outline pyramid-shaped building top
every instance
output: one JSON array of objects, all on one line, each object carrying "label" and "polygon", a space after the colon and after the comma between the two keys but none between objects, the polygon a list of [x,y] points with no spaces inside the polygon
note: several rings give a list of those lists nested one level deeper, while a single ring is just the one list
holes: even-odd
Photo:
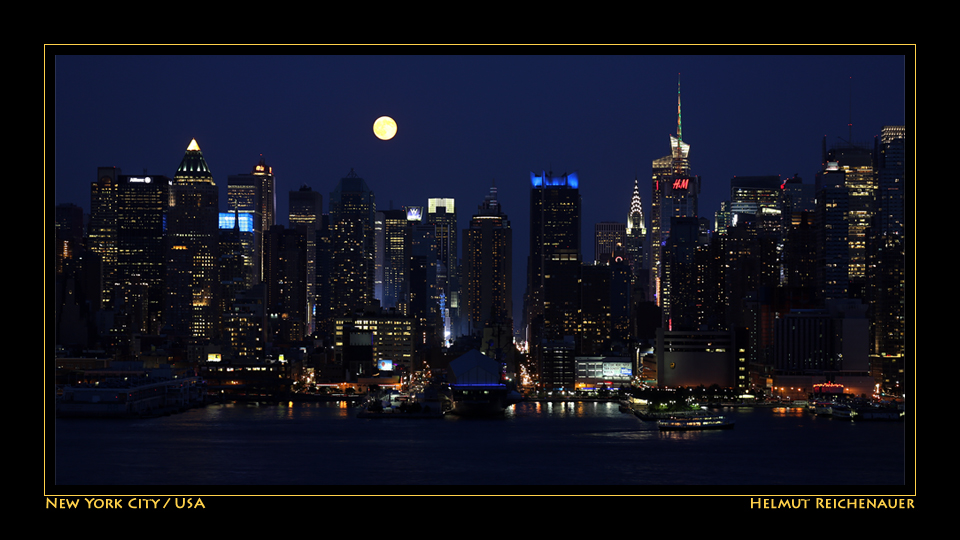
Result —
[{"label": "pyramid-shaped building top", "polygon": [[192,139],[179,166],[175,177],[182,179],[186,179],[192,181],[212,181],[212,174],[205,161],[199,146],[194,138]]}]

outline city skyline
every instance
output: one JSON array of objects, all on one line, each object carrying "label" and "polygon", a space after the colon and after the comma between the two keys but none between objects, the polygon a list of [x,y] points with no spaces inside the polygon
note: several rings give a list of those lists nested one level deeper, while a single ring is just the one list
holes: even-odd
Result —
[{"label": "city skyline", "polygon": [[[495,182],[500,203],[514,230],[514,284],[525,281],[531,172],[578,173],[583,203],[584,261],[593,261],[593,224],[604,221],[626,222],[635,178],[638,182],[648,228],[651,162],[669,153],[669,136],[677,134],[677,88],[682,94],[683,141],[690,145],[690,171],[702,178],[700,215],[712,221],[721,201],[728,199],[733,176],[796,175],[813,184],[825,136],[828,146],[847,138],[871,144],[883,125],[905,125],[907,57],[901,56],[616,56],[158,56],[56,56],[54,69],[55,153],[55,204],[73,203],[90,212],[90,187],[99,166],[118,166],[124,174],[173,175],[187,145],[196,138],[220,192],[220,211],[225,211],[227,176],[247,173],[262,158],[277,178],[277,223],[287,225],[288,195],[305,184],[322,195],[325,212],[336,183],[354,169],[376,195],[377,210],[426,205],[429,198],[453,198],[457,202],[459,235]],[[375,118],[391,115],[398,123],[398,135],[386,142],[372,133]],[[177,86],[180,72],[207,78],[207,84]],[[522,288],[514,287],[514,319],[518,319]],[[106,75],[116,83],[108,92],[101,82]]]}]

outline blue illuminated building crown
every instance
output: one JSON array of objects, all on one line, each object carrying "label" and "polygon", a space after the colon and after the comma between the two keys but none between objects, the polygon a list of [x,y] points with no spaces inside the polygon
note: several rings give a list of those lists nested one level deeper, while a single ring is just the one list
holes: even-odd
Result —
[{"label": "blue illuminated building crown", "polygon": [[532,188],[547,187],[566,187],[574,189],[578,189],[578,172],[568,173],[564,173],[563,175],[555,176],[551,173],[542,172],[539,176],[535,173],[531,171],[530,175]]}]

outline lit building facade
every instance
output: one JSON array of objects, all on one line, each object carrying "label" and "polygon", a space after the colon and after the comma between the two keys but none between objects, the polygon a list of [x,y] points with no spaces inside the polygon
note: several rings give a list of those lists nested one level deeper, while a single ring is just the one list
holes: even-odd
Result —
[{"label": "lit building facade", "polygon": [[489,193],[471,219],[469,228],[463,230],[463,292],[462,296],[467,333],[473,335],[489,324],[509,325],[505,334],[512,337],[513,304],[512,299],[512,231],[510,223],[497,198],[497,187],[492,185]]},{"label": "lit building facade", "polygon": [[410,255],[410,231],[406,209],[391,210],[377,211],[377,221],[380,225],[377,242],[379,274],[381,275],[381,305],[385,308],[395,308],[403,314],[409,313],[409,284],[408,279]]},{"label": "lit building facade", "polygon": [[670,235],[671,219],[676,218],[698,217],[698,201],[701,184],[700,177],[691,174],[689,159],[690,145],[682,140],[682,130],[680,93],[678,84],[677,136],[670,136],[671,154],[653,161],[652,172],[651,224],[650,233],[650,270],[651,290],[654,302],[661,306],[663,302],[663,248]]},{"label": "lit building facade", "polygon": [[698,280],[697,254],[699,233],[699,220],[695,218],[674,218],[672,222],[673,231],[662,250],[661,277],[661,306],[663,319],[662,326],[669,330],[694,330],[699,327],[698,310],[700,299]]},{"label": "lit building facade", "polygon": [[878,183],[877,212],[868,235],[867,264],[867,289],[872,321],[871,332],[871,349],[874,377],[882,388],[898,393],[902,390],[904,382],[905,324],[905,229],[904,198],[906,188],[906,134],[904,126],[883,126],[878,152]]},{"label": "lit building facade", "polygon": [[630,331],[630,274],[629,265],[623,259],[604,264],[582,264],[579,289],[580,301],[580,323],[577,335],[577,352],[582,355],[593,356],[609,353],[617,343],[621,347],[626,346]]},{"label": "lit building facade", "polygon": [[847,190],[846,217],[848,252],[847,263],[849,294],[858,298],[863,298],[866,275],[867,254],[866,249],[867,233],[876,210],[877,182],[874,160],[874,149],[851,143],[836,145],[827,152],[824,138],[824,172],[830,171],[834,174],[842,174],[843,188]]},{"label": "lit building facade", "polygon": [[649,265],[645,260],[646,254],[644,248],[647,238],[647,231],[639,189],[639,183],[636,178],[626,224],[626,246],[627,258],[631,271],[631,284],[635,287],[640,286],[639,279],[642,269]]},{"label": "lit building facade", "polygon": [[303,185],[300,189],[289,193],[289,227],[300,230],[304,234],[306,245],[306,267],[305,271],[306,301],[306,331],[308,335],[314,333],[317,301],[317,257],[319,237],[321,233],[323,208],[322,203],[322,195],[318,192],[312,190],[309,186]]},{"label": "lit building facade", "polygon": [[[188,338],[193,345],[199,346],[218,335],[219,304],[217,299],[219,278],[217,266],[219,241],[218,216],[218,191],[211,172],[196,141],[192,140],[187,149],[170,186],[167,214],[166,261],[166,300],[165,321],[176,336]],[[197,354],[192,354],[192,360],[198,359]]]},{"label": "lit building facade", "polygon": [[286,343],[294,343],[302,341],[307,334],[307,237],[303,228],[286,229],[281,225],[275,225],[266,233],[264,258],[266,293],[266,307],[269,319],[268,333],[271,340]]},{"label": "lit building facade", "polygon": [[780,228],[783,202],[783,183],[778,176],[743,176],[730,179],[731,191],[730,198],[732,214],[754,214],[761,229],[777,232]]},{"label": "lit building facade", "polygon": [[[339,318],[334,319],[334,356],[342,359],[348,346],[351,335],[360,335],[362,339],[368,339],[372,351],[371,360],[375,366],[379,361],[391,360],[395,370],[410,373],[419,366],[414,364],[416,345],[416,322],[412,317],[406,316],[393,309],[384,309],[371,305],[351,317]],[[362,366],[352,374],[357,375],[364,372]]]},{"label": "lit building facade", "polygon": [[115,304],[125,306],[130,326],[133,331],[146,334],[159,334],[162,322],[164,287],[164,217],[171,180],[163,176],[131,176],[121,175],[117,177],[116,189],[117,245]]},{"label": "lit building facade", "polygon": [[460,310],[460,296],[458,246],[458,228],[455,202],[454,198],[429,198],[427,207],[426,222],[435,226],[436,253],[438,262],[437,273],[438,286],[442,304],[441,313],[443,328],[444,342],[449,344],[454,335],[454,327],[459,328]]},{"label": "lit building facade", "polygon": [[253,216],[252,229],[253,243],[245,243],[245,249],[251,255],[248,262],[249,274],[248,282],[251,286],[262,281],[263,271],[262,259],[264,234],[276,223],[276,196],[275,179],[271,166],[266,165],[262,155],[258,163],[253,167],[251,173],[227,176],[227,213],[239,212]]},{"label": "lit building facade", "polygon": [[746,375],[742,378],[738,374],[747,372],[746,356],[740,351],[742,344],[738,344],[737,333],[730,331],[713,332],[691,331],[669,331],[662,328],[657,330],[657,343],[656,347],[658,384],[663,387],[694,387],[702,385],[708,387],[715,384],[723,388],[742,388],[746,380]]},{"label": "lit building facade", "polygon": [[444,300],[438,277],[441,263],[437,256],[436,226],[421,219],[423,207],[407,207],[410,244],[409,271],[408,273],[409,313],[417,322],[417,345],[436,347],[443,345],[444,329],[442,314],[444,306]]},{"label": "lit building facade", "polygon": [[100,283],[96,306],[108,309],[112,308],[116,280],[115,275],[117,259],[117,233],[116,196],[117,178],[121,173],[118,167],[99,167],[97,180],[91,184],[91,201],[87,240],[88,248],[101,259]]},{"label": "lit building facade", "polygon": [[[555,176],[551,173],[536,174],[531,172],[530,225],[530,242],[525,309],[527,340],[534,363],[546,358],[540,354],[541,341],[557,341],[577,335],[579,324],[579,295],[574,292],[579,289],[580,267],[582,262],[581,245],[581,199],[577,172]],[[570,365],[549,367],[541,363],[540,383],[547,387],[572,387],[575,368],[570,358]],[[561,355],[553,360],[560,361]],[[552,379],[554,373],[558,378]]]},{"label": "lit building facade", "polygon": [[335,317],[351,317],[355,309],[361,309],[374,299],[375,259],[375,224],[376,206],[374,193],[360,177],[351,169],[347,176],[341,179],[329,198],[331,264],[330,269],[331,315]]},{"label": "lit building facade", "polygon": [[626,247],[627,241],[627,225],[624,223],[610,222],[600,222],[595,224],[594,229],[594,244],[595,249],[594,264],[608,264],[616,260],[626,261],[627,257],[627,251]]}]

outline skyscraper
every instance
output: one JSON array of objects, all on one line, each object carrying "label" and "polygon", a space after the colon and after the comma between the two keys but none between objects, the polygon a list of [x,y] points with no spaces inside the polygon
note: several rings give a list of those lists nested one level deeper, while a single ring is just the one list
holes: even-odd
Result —
[{"label": "skyscraper", "polygon": [[410,311],[408,302],[409,286],[408,280],[410,259],[410,229],[408,225],[407,212],[401,209],[395,210],[377,211],[378,220],[381,224],[381,233],[382,240],[378,240],[378,258],[380,262],[382,275],[382,285],[381,306],[385,308],[396,308],[400,313],[406,314]]},{"label": "skyscraper", "polygon": [[609,353],[615,343],[624,344],[629,334],[629,314],[630,296],[629,267],[625,260],[619,259],[608,263],[582,264],[579,292],[580,298],[580,326],[577,336],[577,352],[584,356],[595,356]]},{"label": "skyscraper", "polygon": [[364,309],[374,298],[375,256],[375,223],[376,207],[374,193],[352,168],[346,177],[340,180],[329,199],[331,264],[330,271],[331,293],[331,308],[333,317],[352,317],[355,310]]},{"label": "skyscraper", "polygon": [[731,212],[735,214],[755,214],[759,227],[764,230],[776,231],[781,225],[783,183],[778,176],[738,176],[730,180],[731,190],[730,198],[731,206]]},{"label": "skyscraper", "polygon": [[[219,279],[217,268],[219,235],[218,226],[218,190],[198,144],[194,138],[190,143],[174,177],[170,190],[167,224],[166,260],[167,264],[165,324],[171,327],[176,336],[187,338],[195,347],[216,336],[218,316],[217,286]],[[190,359],[199,360],[195,348]]]},{"label": "skyscraper", "polygon": [[848,141],[835,145],[828,151],[824,137],[823,148],[823,173],[830,171],[834,174],[842,174],[843,187],[847,192],[846,225],[847,229],[848,257],[847,265],[849,293],[852,297],[863,298],[866,278],[866,235],[876,208],[876,180],[874,158],[874,150],[866,145],[853,143]]},{"label": "skyscraper", "polygon": [[312,334],[314,330],[315,307],[317,303],[317,267],[317,244],[322,224],[322,195],[318,192],[313,191],[309,186],[304,185],[297,191],[290,191],[289,196],[289,222],[290,228],[300,230],[304,234],[306,243],[306,278],[306,334]]},{"label": "skyscraper", "polygon": [[[525,315],[526,319],[527,340],[533,360],[538,363],[542,360],[540,345],[543,340],[562,340],[567,336],[576,336],[579,325],[579,295],[575,293],[579,287],[580,266],[582,261],[581,248],[581,198],[578,187],[577,172],[555,176],[551,173],[538,174],[531,172],[530,225],[530,253],[528,263]],[[549,388],[566,383],[551,380],[543,374],[550,372],[560,373],[575,372],[575,366],[549,368],[540,364],[541,383]]]},{"label": "skyscraper", "polygon": [[117,245],[116,186],[117,178],[120,174],[120,169],[116,167],[99,167],[97,179],[91,186],[91,198],[90,221],[88,227],[88,246],[91,251],[99,256],[101,261],[100,286],[99,296],[96,300],[97,306],[106,309],[112,309],[115,285],[115,274],[117,255]]},{"label": "skyscraper", "polygon": [[307,331],[307,236],[305,227],[295,227],[287,229],[280,225],[275,225],[267,232],[265,241],[264,264],[266,270],[266,307],[271,318],[269,332],[272,340],[288,343],[302,342]]},{"label": "skyscraper", "polygon": [[905,319],[905,267],[904,194],[908,187],[905,167],[906,135],[904,126],[883,126],[878,151],[878,185],[877,210],[868,233],[867,264],[867,288],[871,319],[871,354],[875,356],[874,365],[875,378],[880,381],[884,388],[893,389],[904,383]]},{"label": "skyscraper", "polygon": [[646,267],[644,248],[647,232],[639,189],[638,179],[635,178],[635,182],[626,224],[626,243],[627,259],[631,272],[631,284],[635,286],[639,285],[638,280],[642,269]]},{"label": "skyscraper", "polygon": [[608,264],[617,259],[625,261],[627,256],[626,243],[626,224],[615,222],[599,222],[594,225],[594,264]]},{"label": "skyscraper", "polygon": [[249,282],[251,286],[261,281],[263,274],[262,260],[264,235],[275,223],[275,179],[272,172],[272,167],[266,165],[262,155],[258,163],[253,167],[250,174],[229,175],[227,185],[228,213],[238,212],[253,215],[253,242],[244,244],[246,250],[250,255],[248,266],[250,273]]},{"label": "skyscraper", "polygon": [[444,339],[448,344],[453,335],[453,329],[455,320],[459,321],[460,299],[460,291],[458,271],[459,264],[458,255],[457,228],[458,228],[455,202],[454,198],[429,198],[427,207],[426,222],[435,226],[436,250],[438,263],[437,274],[439,292],[443,306],[441,313],[444,329]]},{"label": "skyscraper", "polygon": [[422,216],[422,207],[408,207],[410,249],[408,283],[410,315],[415,319],[418,335],[416,344],[434,347],[443,345],[443,322],[442,317],[443,299],[437,272],[441,264],[437,256],[436,225],[420,220],[417,216]]},{"label": "skyscraper", "polygon": [[691,174],[689,160],[690,145],[684,142],[682,138],[680,87],[678,83],[677,134],[670,137],[671,154],[653,161],[652,171],[651,228],[651,290],[654,302],[662,306],[662,264],[664,244],[670,236],[671,218],[698,217],[698,198],[700,191],[700,177]]},{"label": "skyscraper", "polygon": [[696,330],[698,326],[698,307],[699,299],[697,282],[696,251],[697,253],[699,222],[697,218],[674,218],[671,226],[674,230],[663,249],[661,282],[662,298],[663,325],[666,330]]},{"label": "skyscraper", "polygon": [[162,321],[164,286],[164,214],[168,200],[169,178],[162,176],[133,176],[119,175],[116,182],[117,253],[115,306],[123,305],[128,315],[131,329],[136,332],[155,334],[159,333]]},{"label": "skyscraper", "polygon": [[473,335],[491,323],[509,325],[506,335],[512,336],[513,303],[512,298],[512,231],[510,223],[497,198],[497,189],[494,185],[471,219],[469,228],[463,230],[463,302],[467,333]]}]

